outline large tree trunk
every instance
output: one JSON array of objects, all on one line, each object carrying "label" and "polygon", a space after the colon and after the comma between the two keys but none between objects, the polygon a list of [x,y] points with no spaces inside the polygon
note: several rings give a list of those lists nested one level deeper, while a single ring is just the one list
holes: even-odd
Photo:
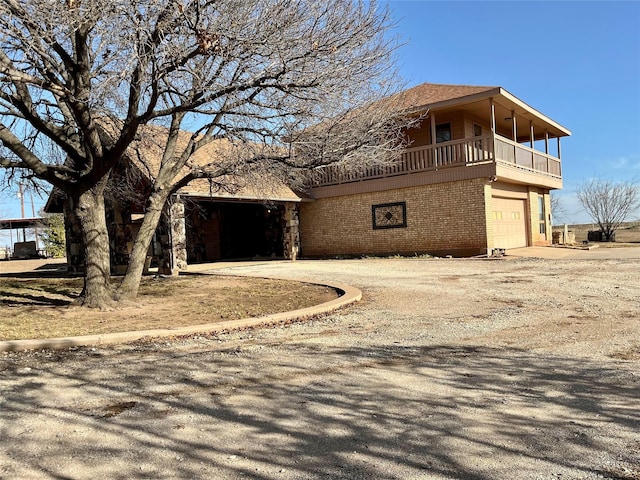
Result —
[{"label": "large tree trunk", "polygon": [[165,194],[152,194],[149,200],[149,206],[146,211],[143,221],[135,239],[128,267],[125,276],[118,289],[118,297],[121,299],[133,299],[137,297],[146,258],[151,242],[158,226],[167,197]]},{"label": "large tree trunk", "polygon": [[113,290],[110,284],[110,253],[108,233],[105,215],[104,186],[98,186],[76,196],[71,196],[72,208],[80,223],[84,247],[85,268],[84,287],[79,299],[81,305],[93,308],[107,308],[114,304]]}]

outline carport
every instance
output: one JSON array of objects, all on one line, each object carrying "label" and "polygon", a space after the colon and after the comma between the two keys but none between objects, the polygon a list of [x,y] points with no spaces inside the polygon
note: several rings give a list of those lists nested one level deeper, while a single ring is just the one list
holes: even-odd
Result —
[{"label": "carport", "polygon": [[[299,203],[304,199],[283,184],[275,183],[264,189],[248,186],[231,193],[221,192],[206,192],[206,187],[196,182],[187,187],[189,191],[182,190],[174,199],[174,203],[181,203],[184,207],[184,214],[172,214],[172,231],[170,235],[175,257],[185,258],[187,264],[210,262],[222,260],[239,260],[261,258],[295,259],[299,250]],[[185,226],[183,235],[174,227],[181,223]],[[183,241],[184,248],[183,254],[178,252]],[[173,265],[180,265],[174,261]]]},{"label": "carport", "polygon": [[223,260],[257,258],[284,258],[284,232],[286,228],[285,202],[231,201],[200,200],[196,202],[187,202],[185,206],[185,215],[187,260],[188,264]]},{"label": "carport", "polygon": [[[10,244],[13,248],[12,254],[5,252],[1,252],[2,258],[8,258],[12,257],[19,258],[29,258],[39,256],[39,250],[37,228],[46,223],[46,219],[42,218],[24,218],[20,219],[6,219],[0,220],[0,230],[8,230],[10,235]],[[33,229],[35,240],[27,242],[26,238],[27,236],[26,229]],[[22,233],[22,242],[19,241],[20,237],[20,230]],[[13,230],[18,230],[15,234],[15,244]]]}]

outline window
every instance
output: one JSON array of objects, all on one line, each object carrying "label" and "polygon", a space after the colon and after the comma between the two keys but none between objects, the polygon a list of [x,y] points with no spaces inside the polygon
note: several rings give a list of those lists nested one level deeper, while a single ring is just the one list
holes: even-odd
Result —
[{"label": "window", "polygon": [[406,202],[396,202],[398,203],[393,203],[374,205],[372,207],[372,217],[373,229],[377,229],[400,228],[407,227],[406,212]]},{"label": "window", "polygon": [[[469,160],[474,161],[478,161],[485,160],[485,151],[484,140],[478,139],[473,142],[473,147],[469,150],[470,156]],[[482,127],[477,124],[473,124],[473,133],[474,137],[482,137]]]},{"label": "window", "polygon": [[546,223],[545,219],[546,217],[544,197],[543,195],[538,195],[538,200],[539,222],[539,233],[546,236]]},{"label": "window", "polygon": [[436,125],[436,143],[441,143],[451,141],[452,137],[451,132],[451,124],[449,123],[442,124]]}]

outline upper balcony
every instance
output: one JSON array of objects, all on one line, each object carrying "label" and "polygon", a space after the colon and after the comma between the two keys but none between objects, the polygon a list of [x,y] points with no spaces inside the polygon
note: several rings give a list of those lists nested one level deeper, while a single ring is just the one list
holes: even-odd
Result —
[{"label": "upper balcony", "polygon": [[[314,186],[326,186],[424,172],[453,168],[462,168],[492,164],[495,168],[491,170],[495,176],[520,183],[528,183],[550,188],[561,188],[562,182],[561,161],[557,157],[495,134],[487,135],[410,148],[406,149],[402,155],[395,162],[385,165],[370,167],[363,171],[353,172],[339,166],[323,167],[315,179]],[[483,169],[477,176],[487,175],[487,170]]]},{"label": "upper balcony", "polygon": [[[356,182],[375,180],[376,188],[393,185],[441,182],[462,179],[486,177],[510,183],[518,183],[553,189],[562,188],[561,147],[559,138],[570,135],[570,131],[500,87],[477,87],[424,84],[400,93],[398,98],[409,113],[426,116],[420,128],[406,132],[410,145],[395,162],[354,172],[339,166],[324,167],[319,170],[312,187],[317,190],[335,193],[354,190]],[[414,173],[412,181],[403,177]]]}]

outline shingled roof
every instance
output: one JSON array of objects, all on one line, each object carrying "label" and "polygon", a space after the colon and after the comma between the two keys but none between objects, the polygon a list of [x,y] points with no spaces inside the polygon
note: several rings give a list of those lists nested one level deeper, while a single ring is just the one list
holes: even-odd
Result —
[{"label": "shingled roof", "polygon": [[424,83],[400,92],[390,98],[392,100],[398,102],[398,107],[403,110],[416,110],[425,109],[432,105],[442,102],[458,99],[473,95],[499,91],[500,87],[493,86],[448,85],[444,84]]},{"label": "shingled roof", "polygon": [[[279,179],[267,172],[256,174],[251,171],[218,178],[213,183],[206,179],[195,179],[177,192],[182,195],[227,199],[263,200],[278,201],[300,201],[300,197]],[[139,130],[137,137],[127,150],[127,158],[149,179],[155,178],[160,170],[160,165],[168,133],[166,128],[154,125],[142,125]],[[202,147],[192,154],[186,165],[197,167],[212,166],[213,168],[227,166],[238,162],[238,159],[251,155],[263,147],[256,145],[237,144],[227,139],[218,139]],[[187,145],[192,133],[187,131],[179,131],[176,150],[179,155]],[[189,167],[185,166],[185,174]]]},{"label": "shingled roof", "polygon": [[[258,172],[254,169],[216,178],[213,182],[206,179],[195,179],[176,193],[185,196],[225,200],[300,202],[302,198],[274,174],[262,171]],[[167,138],[168,130],[164,127],[156,125],[143,125],[139,129],[135,139],[127,149],[124,160],[134,167],[147,181],[153,181],[158,175]],[[201,167],[207,166],[220,167],[235,163],[243,164],[237,160],[253,153],[261,146],[249,146],[238,144],[226,139],[218,139],[204,146],[194,152],[183,169],[186,174],[190,166]],[[61,213],[64,194],[54,186],[43,210],[49,213]],[[99,122],[101,134],[114,138],[120,128],[115,121],[103,119]],[[187,145],[193,132],[179,131],[176,151],[179,155]]]}]

